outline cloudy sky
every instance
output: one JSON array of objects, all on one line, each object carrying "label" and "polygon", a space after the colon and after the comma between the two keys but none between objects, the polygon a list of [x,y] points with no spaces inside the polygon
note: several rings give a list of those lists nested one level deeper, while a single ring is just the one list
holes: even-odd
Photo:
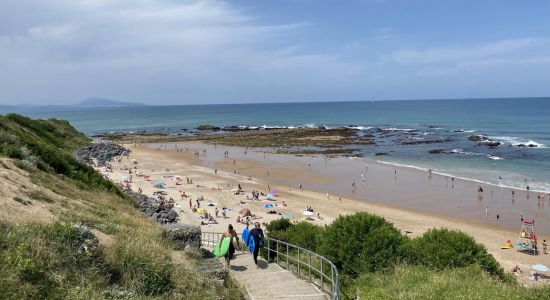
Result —
[{"label": "cloudy sky", "polygon": [[524,96],[550,96],[550,0],[517,1],[507,0],[351,0],[347,1],[317,0],[239,0],[235,1],[193,0],[0,0],[0,104],[70,104],[89,97],[100,97],[153,104],[170,104],[407,99]]}]

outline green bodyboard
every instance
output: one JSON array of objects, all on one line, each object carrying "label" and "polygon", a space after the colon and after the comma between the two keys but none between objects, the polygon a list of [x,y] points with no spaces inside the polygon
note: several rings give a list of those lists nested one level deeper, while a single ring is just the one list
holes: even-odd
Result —
[{"label": "green bodyboard", "polygon": [[229,249],[231,241],[231,238],[229,237],[223,237],[223,239],[214,246],[213,253],[216,257],[221,257],[226,255]]}]

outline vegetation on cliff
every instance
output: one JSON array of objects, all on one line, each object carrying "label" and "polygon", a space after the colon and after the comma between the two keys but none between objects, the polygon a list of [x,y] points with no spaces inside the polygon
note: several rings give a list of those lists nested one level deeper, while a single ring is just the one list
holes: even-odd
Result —
[{"label": "vegetation on cliff", "polygon": [[34,120],[14,114],[0,117],[0,174],[2,181],[0,188],[0,202],[4,210],[0,213],[0,298],[5,299],[174,299],[241,299],[241,293],[230,280],[226,288],[212,276],[196,271],[194,265],[198,262],[175,250],[173,245],[166,239],[165,232],[160,225],[135,209],[133,201],[119,191],[117,187],[103,177],[92,168],[75,159],[73,154],[76,149],[90,142],[88,138],[78,132],[65,121],[55,120]]}]

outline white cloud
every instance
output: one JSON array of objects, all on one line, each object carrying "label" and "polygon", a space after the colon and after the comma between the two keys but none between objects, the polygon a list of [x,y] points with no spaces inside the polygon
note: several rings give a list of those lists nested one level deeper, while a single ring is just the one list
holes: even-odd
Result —
[{"label": "white cloud", "polygon": [[[224,95],[205,94],[200,87],[211,81],[213,91],[218,86],[233,86],[239,97],[252,99],[263,93],[254,89],[251,80],[258,80],[268,87],[270,81],[287,83],[289,89],[301,88],[288,79],[300,74],[296,81],[308,86],[320,80],[343,79],[350,74],[351,65],[341,62],[337,55],[298,53],[292,51],[284,53],[286,49],[299,48],[286,38],[307,23],[267,24],[242,10],[237,9],[227,2],[208,0],[54,0],[45,5],[42,0],[27,1],[5,0],[0,6],[0,48],[0,68],[7,71],[0,75],[0,99],[18,100],[39,99],[69,99],[73,101],[93,95],[146,100],[157,97],[165,102],[178,103],[182,97],[194,102],[205,100],[212,101],[223,100]],[[28,15],[32,19],[25,21],[7,17],[11,15]],[[215,82],[221,76],[225,77],[223,81]]]},{"label": "white cloud", "polygon": [[542,45],[546,45],[550,44],[549,39],[529,37],[531,38],[512,39],[502,40],[479,45],[448,47],[437,47],[421,50],[416,50],[404,49],[396,51],[392,54],[392,58],[396,61],[405,65],[416,64],[449,63],[453,63],[459,61],[496,57],[513,53],[517,51]]}]

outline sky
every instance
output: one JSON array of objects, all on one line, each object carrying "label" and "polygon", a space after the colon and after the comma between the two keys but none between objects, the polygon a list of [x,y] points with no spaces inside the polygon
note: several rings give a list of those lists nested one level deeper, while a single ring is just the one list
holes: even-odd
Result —
[{"label": "sky", "polygon": [[550,1],[544,0],[400,0],[238,0],[232,1],[190,0],[0,0],[0,104],[71,104],[93,96],[149,104],[189,104],[317,101],[359,101],[364,100],[550,96]]}]

